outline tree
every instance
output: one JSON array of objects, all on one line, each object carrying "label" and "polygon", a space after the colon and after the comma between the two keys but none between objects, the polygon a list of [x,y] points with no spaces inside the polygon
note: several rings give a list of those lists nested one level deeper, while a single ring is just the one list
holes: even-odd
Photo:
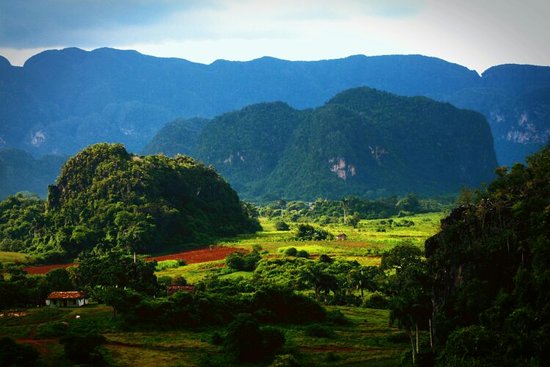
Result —
[{"label": "tree", "polygon": [[277,231],[288,231],[290,228],[288,224],[286,222],[282,221],[279,221],[275,223],[275,227]]},{"label": "tree", "polygon": [[59,269],[55,269],[48,272],[45,277],[48,285],[48,288],[52,291],[69,291],[75,289],[73,282],[70,278],[69,273],[65,268],[61,268]]},{"label": "tree", "polygon": [[389,251],[384,253],[381,260],[381,269],[384,270],[394,269],[397,271],[419,263],[423,256],[422,250],[416,246],[411,242],[405,242],[401,244],[396,246]]},{"label": "tree", "polygon": [[387,291],[391,296],[389,303],[390,313],[390,322],[405,330],[410,338],[412,358],[414,364],[417,355],[420,351],[419,334],[420,329],[428,329],[430,333],[430,343],[432,334],[431,327],[431,301],[429,291],[428,269],[421,250],[412,244],[405,242],[384,253],[382,257],[381,270],[388,271],[387,284]]},{"label": "tree", "polygon": [[134,261],[133,255],[126,249],[121,248],[103,249],[100,247],[95,247],[91,252],[83,252],[77,259],[78,266],[75,272],[77,282],[80,286],[93,288],[97,286],[112,287],[126,287],[149,294],[155,294],[158,289],[157,279],[154,274],[156,262],[146,262],[139,258]]},{"label": "tree", "polygon": [[372,292],[378,289],[376,279],[380,274],[380,269],[375,266],[360,266],[362,267],[352,269],[348,274],[349,281],[352,286],[361,291],[361,298],[364,302],[364,289]]},{"label": "tree", "polygon": [[228,327],[227,335],[225,339],[224,348],[230,357],[237,362],[258,362],[272,357],[284,344],[285,339],[282,333],[276,329],[270,328],[260,329],[259,325],[256,319],[249,314],[239,314],[231,323]]},{"label": "tree", "polygon": [[316,228],[310,225],[306,224],[300,224],[297,229],[295,238],[299,240],[312,240],[319,241],[323,240],[332,239],[334,236],[328,232],[322,229]]}]

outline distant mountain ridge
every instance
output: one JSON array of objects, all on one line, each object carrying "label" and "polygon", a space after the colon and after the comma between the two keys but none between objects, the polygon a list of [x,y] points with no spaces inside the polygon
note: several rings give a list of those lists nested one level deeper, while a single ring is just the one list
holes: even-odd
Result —
[{"label": "distant mountain ridge", "polygon": [[[550,67],[522,65],[503,65],[490,68],[481,75],[462,66],[431,57],[417,55],[367,56],[358,55],[336,60],[310,61],[288,61],[267,57],[245,62],[217,61],[209,65],[195,63],[180,59],[150,57],[137,52],[103,48],[88,52],[74,48],[43,52],[30,58],[23,67],[12,67],[3,57],[0,61],[0,98],[5,102],[0,105],[0,145],[23,149],[35,155],[52,154],[71,154],[90,144],[102,141],[124,143],[130,151],[140,151],[164,124],[177,118],[211,117],[255,103],[281,101],[299,109],[318,107],[338,92],[355,87],[366,86],[405,96],[421,95],[480,112],[489,120],[495,140],[495,147],[500,164],[511,164],[541,146],[550,136]],[[538,104],[525,104],[531,94],[538,94]]]},{"label": "distant mountain ridge", "polygon": [[[242,196],[250,200],[274,200],[279,198],[313,200],[319,197],[336,199],[348,195],[379,197],[414,192],[426,195],[453,193],[464,187],[474,187],[493,178],[493,172],[497,165],[490,130],[485,118],[477,112],[459,109],[447,103],[442,103],[423,97],[404,97],[364,87],[347,90],[339,94],[317,109],[297,110],[282,102],[262,103],[224,114],[211,120],[197,136],[194,150],[186,152],[215,167]],[[177,146],[187,137],[177,133],[184,130],[193,123],[186,120],[177,120],[162,129],[148,146],[148,153],[168,153],[164,148]]]}]

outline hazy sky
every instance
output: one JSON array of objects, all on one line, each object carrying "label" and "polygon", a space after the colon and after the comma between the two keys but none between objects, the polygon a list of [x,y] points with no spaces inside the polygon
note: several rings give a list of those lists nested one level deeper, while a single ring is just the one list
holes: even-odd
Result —
[{"label": "hazy sky", "polygon": [[550,65],[550,0],[322,0],[70,0],[0,0],[0,54],[6,57],[15,65],[21,65],[29,57],[45,49],[72,47],[78,47],[89,50],[100,47],[135,49],[145,54],[166,57],[177,57],[207,64],[217,59],[248,60],[267,55],[292,60],[314,60],[345,57],[356,54],[374,55],[389,54],[421,54],[439,57],[481,72],[493,65],[507,63],[522,63]]}]

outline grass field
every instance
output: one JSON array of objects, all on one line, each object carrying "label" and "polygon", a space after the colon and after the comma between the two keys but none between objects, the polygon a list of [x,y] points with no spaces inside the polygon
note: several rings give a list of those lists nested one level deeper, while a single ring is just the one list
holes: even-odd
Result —
[{"label": "grass field", "polygon": [[[201,366],[216,365],[233,366],[224,362],[223,347],[211,344],[213,333],[225,334],[225,327],[213,327],[195,330],[134,331],[120,328],[120,319],[113,318],[112,308],[102,305],[90,305],[80,309],[61,309],[39,308],[26,310],[16,313],[3,312],[0,316],[0,337],[9,336],[22,343],[31,344],[41,352],[43,366],[69,366],[55,330],[59,330],[60,323],[73,330],[94,330],[103,334],[107,341],[103,348],[110,364],[116,366]],[[192,252],[193,257],[186,252],[162,257],[157,260],[164,261],[182,258],[188,261],[187,265],[166,268],[156,272],[156,276],[182,276],[192,285],[209,275],[215,274],[224,279],[252,279],[253,272],[233,271],[225,266],[225,260],[214,253],[228,253],[238,250],[251,251],[254,245],[260,245],[262,258],[283,258],[285,249],[292,247],[307,251],[313,259],[323,254],[339,259],[355,260],[364,265],[378,265],[383,252],[404,241],[409,241],[419,246],[430,236],[436,233],[444,213],[431,213],[387,220],[363,220],[354,228],[342,225],[328,225],[323,227],[334,235],[344,233],[348,236],[346,241],[296,241],[293,234],[297,224],[291,224],[290,231],[276,231],[273,221],[261,219],[263,230],[258,233],[221,241],[217,244],[223,251],[218,251],[217,246]],[[398,365],[409,345],[402,332],[388,325],[388,311],[358,307],[326,306],[328,310],[340,310],[350,321],[350,325],[330,325],[334,332],[331,337],[312,337],[306,331],[307,326],[291,325],[275,325],[283,331],[286,341],[284,353],[296,355],[305,366],[355,366],[382,367]],[[22,254],[1,252],[0,261],[6,263],[33,261]]]},{"label": "grass field", "polygon": [[[226,365],[223,360],[223,347],[211,344],[212,336],[215,332],[224,335],[225,327],[217,327],[195,330],[145,331],[129,331],[120,329],[110,307],[99,305],[91,305],[78,309],[58,309],[44,308],[27,310],[24,316],[15,316],[3,315],[0,319],[0,336],[10,336],[19,342],[32,345],[40,351],[43,360],[41,366],[69,366],[70,364],[63,355],[63,348],[59,341],[59,335],[48,334],[52,324],[61,324],[73,330],[88,330],[93,329],[103,334],[107,340],[104,348],[111,363],[116,366],[199,366],[208,365],[206,360],[216,361],[220,365]],[[334,335],[328,338],[307,336],[306,326],[273,325],[283,331],[286,341],[284,353],[291,353],[299,356],[304,363],[311,366],[397,366],[408,344],[398,329],[387,327],[388,311],[361,308],[337,307],[350,320],[350,325],[333,325]],[[329,311],[337,308],[328,307]]]},{"label": "grass field", "polygon": [[[313,257],[325,254],[335,258],[356,261],[363,265],[375,266],[380,264],[381,254],[402,242],[409,241],[421,247],[426,239],[439,231],[441,219],[445,213],[428,213],[398,218],[394,217],[391,225],[389,219],[363,220],[354,228],[350,226],[332,224],[322,227],[333,234],[345,233],[348,239],[344,241],[295,241],[294,236],[294,230],[298,224],[292,224],[290,231],[276,231],[275,222],[264,218],[260,219],[263,230],[255,234],[245,235],[222,241],[218,245],[250,251],[255,244],[260,246],[264,257],[278,257],[283,256],[284,250],[290,247],[294,247],[298,250],[305,250]],[[200,280],[209,274],[215,273],[226,277],[230,276],[224,268],[224,260],[218,260],[172,268],[157,272],[157,276],[182,276],[191,284]],[[414,225],[408,227],[395,225],[412,221]]]},{"label": "grass field", "polygon": [[24,254],[16,252],[10,252],[0,251],[0,262],[4,264],[9,264],[28,263],[32,263],[34,260],[31,256]]}]

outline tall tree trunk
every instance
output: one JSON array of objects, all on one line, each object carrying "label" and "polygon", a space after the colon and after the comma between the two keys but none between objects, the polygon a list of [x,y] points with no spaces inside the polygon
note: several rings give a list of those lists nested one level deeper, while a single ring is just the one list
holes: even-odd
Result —
[{"label": "tall tree trunk", "polygon": [[408,332],[410,340],[411,346],[412,359],[413,365],[414,367],[416,358],[415,347],[412,332],[413,331],[409,329]]},{"label": "tall tree trunk", "polygon": [[419,353],[419,331],[418,324],[416,321],[415,325],[415,329],[416,345],[416,353]]},{"label": "tall tree trunk", "polygon": [[432,319],[430,318],[428,318],[429,328],[429,334],[430,348],[433,349],[433,336],[432,323]]}]

